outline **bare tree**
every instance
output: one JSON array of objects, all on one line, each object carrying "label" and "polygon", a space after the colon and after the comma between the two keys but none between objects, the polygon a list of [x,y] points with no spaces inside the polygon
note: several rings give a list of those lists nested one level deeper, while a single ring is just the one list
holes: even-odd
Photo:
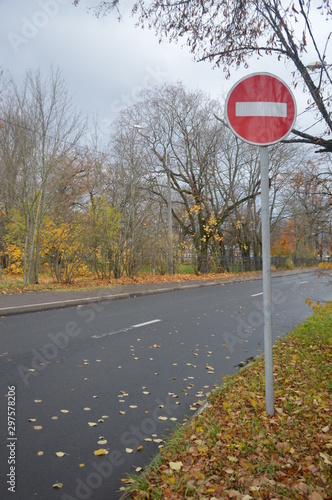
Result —
[{"label": "bare tree", "polygon": [[[138,0],[133,2],[133,12],[139,14],[139,24],[144,27],[154,28],[157,35],[170,41],[184,40],[198,61],[208,60],[224,70],[226,77],[230,75],[231,68],[241,66],[248,67],[250,58],[255,55],[259,57],[276,54],[279,59],[284,58],[292,62],[294,66],[293,74],[295,87],[301,80],[305,89],[309,94],[307,111],[316,111],[316,122],[326,125],[321,133],[311,134],[304,130],[292,130],[297,137],[290,140],[319,146],[319,151],[332,152],[332,141],[329,137],[332,131],[331,105],[332,81],[332,61],[327,60],[331,31],[320,46],[318,39],[319,22],[314,26],[314,16],[321,12],[321,19],[329,22],[332,18],[332,10],[329,0],[323,0],[319,6],[310,0],[285,1],[281,0],[235,0],[231,2],[227,0],[182,0]],[[96,9],[97,15],[106,14],[121,6],[121,0],[101,1]],[[305,54],[310,46],[316,57],[316,61],[311,64],[305,62]],[[75,0],[74,4],[78,4],[80,0]]]},{"label": "bare tree", "polygon": [[131,111],[129,110],[120,114],[113,126],[111,142],[111,149],[113,161],[110,173],[114,179],[112,193],[112,204],[118,207],[122,216],[122,236],[123,254],[126,253],[126,259],[124,263],[124,268],[129,276],[133,277],[142,264],[142,255],[147,244],[145,236],[145,230],[148,218],[151,214],[151,209],[153,202],[148,189],[149,180],[148,163],[146,148],[142,141],[139,126],[134,120]]},{"label": "bare tree", "polygon": [[[219,246],[222,254],[223,238],[223,223],[232,211],[238,206],[255,197],[260,183],[254,182],[250,185],[250,191],[241,189],[239,180],[248,159],[248,147],[234,138],[226,127],[215,118],[214,113],[219,107],[218,103],[209,99],[201,92],[189,92],[180,84],[161,86],[142,94],[142,101],[124,113],[127,125],[133,130],[137,126],[136,142],[144,144],[135,153],[133,161],[142,161],[143,157],[147,163],[145,170],[150,172],[152,181],[149,186],[153,194],[160,197],[166,207],[172,206],[172,215],[183,237],[190,236],[198,257],[198,271],[205,270],[209,252],[212,247]],[[172,189],[172,202],[169,198],[167,183],[168,178]],[[126,135],[126,144],[131,143]],[[231,152],[235,142],[237,148]],[[125,150],[123,141],[121,151]]]},{"label": "bare tree", "polygon": [[326,202],[326,198],[323,193],[327,188],[325,184],[321,181],[319,167],[310,160],[307,163],[296,169],[288,179],[288,186],[284,191],[284,195],[287,200],[287,209],[289,220],[293,221],[295,242],[295,248],[294,257],[301,257],[316,256],[321,260],[331,254],[331,245],[332,241],[331,226],[332,209],[330,204]]},{"label": "bare tree", "polygon": [[1,116],[3,127],[0,133],[0,153],[5,182],[4,195],[7,215],[16,229],[22,256],[24,282],[37,283],[40,263],[40,242],[49,192],[49,183],[52,174],[61,162],[73,152],[85,129],[85,122],[74,110],[64,82],[59,71],[52,70],[48,78],[44,80],[39,71],[35,72],[28,71],[21,89],[11,80],[8,100],[2,103]]}]

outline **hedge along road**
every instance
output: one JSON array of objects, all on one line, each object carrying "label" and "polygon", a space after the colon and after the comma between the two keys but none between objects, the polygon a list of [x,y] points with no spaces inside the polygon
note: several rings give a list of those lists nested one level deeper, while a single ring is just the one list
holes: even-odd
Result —
[{"label": "hedge along road", "polygon": [[[121,479],[125,474],[147,464],[173,426],[190,417],[197,409],[215,383],[220,384],[223,376],[234,372],[249,359],[263,353],[262,281],[256,280],[144,296],[123,300],[95,303],[69,308],[5,317],[0,319],[1,420],[1,498],[13,498],[7,483],[9,470],[7,440],[7,401],[8,387],[16,386],[16,498],[23,500],[38,498],[70,500],[93,499],[100,500],[120,498]],[[331,289],[312,272],[273,278],[273,338],[286,333],[312,312],[305,302],[306,297],[316,300],[332,299]],[[54,484],[62,485],[60,489],[53,489]]]}]

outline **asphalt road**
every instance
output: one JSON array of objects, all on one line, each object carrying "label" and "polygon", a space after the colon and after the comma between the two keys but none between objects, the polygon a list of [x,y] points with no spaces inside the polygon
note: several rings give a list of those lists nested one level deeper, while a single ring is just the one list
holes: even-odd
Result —
[{"label": "asphalt road", "polygon": [[[120,497],[121,479],[126,473],[145,466],[156,452],[170,429],[192,415],[215,384],[220,384],[223,376],[234,372],[249,359],[263,354],[262,280],[224,284],[54,310],[0,318],[0,360],[1,394],[0,432],[1,454],[0,499],[116,500]],[[332,300],[332,289],[313,273],[272,278],[273,312],[273,339],[285,334],[312,312],[305,302],[306,297],[316,300]],[[16,434],[9,439],[7,402],[11,411],[10,429]],[[107,449],[108,455],[94,456],[94,450]],[[15,493],[8,491],[11,479],[15,485]],[[52,488],[55,483],[63,483],[61,490]],[[15,416],[15,430],[12,424]]]}]

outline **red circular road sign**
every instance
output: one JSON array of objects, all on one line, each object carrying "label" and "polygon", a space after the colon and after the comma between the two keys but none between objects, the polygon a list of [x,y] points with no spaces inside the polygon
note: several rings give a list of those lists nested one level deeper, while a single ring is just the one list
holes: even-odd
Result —
[{"label": "red circular road sign", "polygon": [[286,84],[276,76],[266,73],[256,73],[243,78],[234,85],[228,94],[225,105],[225,113],[227,122],[234,133],[243,140],[254,145],[265,146],[276,143],[286,137],[293,127],[296,117],[296,103],[293,94]]}]

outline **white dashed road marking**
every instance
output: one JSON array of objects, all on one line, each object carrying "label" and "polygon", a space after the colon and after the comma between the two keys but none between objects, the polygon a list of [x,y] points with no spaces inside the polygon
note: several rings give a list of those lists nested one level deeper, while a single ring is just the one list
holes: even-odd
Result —
[{"label": "white dashed road marking", "polygon": [[159,322],[161,322],[161,319],[155,319],[143,323],[132,325],[126,328],[124,328],[114,332],[109,332],[100,334],[96,334],[91,337],[97,339],[121,333],[124,333],[133,329],[138,328],[152,324]]}]

